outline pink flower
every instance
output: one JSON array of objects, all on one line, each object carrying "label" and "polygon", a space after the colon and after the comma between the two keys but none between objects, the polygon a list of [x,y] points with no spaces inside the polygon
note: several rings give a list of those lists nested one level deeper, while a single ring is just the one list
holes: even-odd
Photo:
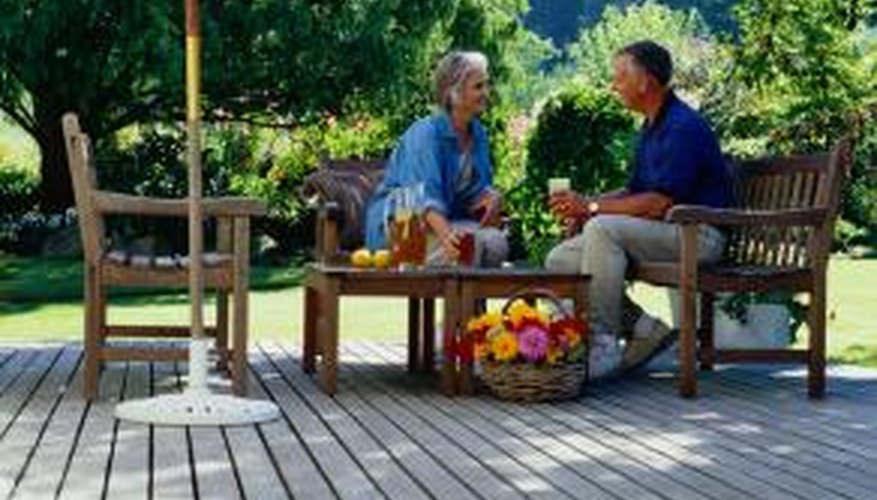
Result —
[{"label": "pink flower", "polygon": [[519,334],[519,352],[528,362],[536,362],[544,359],[547,353],[549,337],[546,331],[542,328],[532,325],[528,325],[521,330]]}]

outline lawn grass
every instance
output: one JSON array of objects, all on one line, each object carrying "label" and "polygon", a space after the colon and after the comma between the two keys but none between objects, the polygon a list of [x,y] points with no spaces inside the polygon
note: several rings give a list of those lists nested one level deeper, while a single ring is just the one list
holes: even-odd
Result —
[{"label": "lawn grass", "polygon": [[[78,261],[12,258],[0,255],[0,340],[79,340],[82,332],[81,267]],[[877,260],[857,260],[835,257],[830,264],[828,307],[829,355],[832,361],[853,363],[877,367],[877,315],[872,310],[877,304],[877,282],[867,277],[877,275]],[[251,301],[251,334],[254,340],[300,341],[302,318],[302,292],[299,286],[301,271],[299,267],[269,267],[255,266],[253,270]],[[344,298],[341,305],[341,330],[345,339],[405,340],[406,303],[403,299],[380,298]],[[145,318],[156,323],[187,322],[188,304],[184,290],[157,296],[129,294],[111,298],[110,322],[141,321]],[[649,310],[665,318],[671,317],[665,290],[638,284],[632,290],[633,297]],[[208,321],[212,320],[212,307],[205,310]]]},{"label": "lawn grass", "polygon": [[16,125],[4,114],[0,112],[0,167],[7,166],[13,166],[17,168],[22,168],[34,171],[38,170],[39,166],[39,148],[35,141],[21,128]]}]

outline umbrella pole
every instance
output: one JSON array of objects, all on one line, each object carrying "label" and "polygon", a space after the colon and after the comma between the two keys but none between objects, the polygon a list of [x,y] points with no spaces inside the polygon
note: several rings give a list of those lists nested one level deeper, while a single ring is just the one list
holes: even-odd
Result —
[{"label": "umbrella pole", "polygon": [[188,225],[190,266],[189,273],[190,313],[192,343],[190,351],[189,378],[189,389],[198,391],[207,389],[207,363],[206,354],[208,347],[208,342],[204,335],[203,320],[203,262],[201,258],[203,251],[202,176],[201,153],[200,74],[200,58],[201,46],[199,4],[199,0],[185,0],[186,26],[185,54],[186,68],[186,119],[187,141],[186,154],[188,169],[189,193],[188,197],[189,221]]},{"label": "umbrella pole", "polygon": [[200,108],[200,50],[201,44],[198,0],[185,0],[186,12],[186,96],[187,156],[189,187],[189,288],[191,304],[191,340],[189,358],[189,385],[182,394],[172,394],[120,403],[115,410],[115,416],[120,419],[159,425],[242,425],[262,422],[279,418],[279,410],[275,404],[267,401],[249,400],[228,395],[211,393],[207,384],[208,353],[210,341],[204,334],[203,321],[203,237],[201,143]]}]

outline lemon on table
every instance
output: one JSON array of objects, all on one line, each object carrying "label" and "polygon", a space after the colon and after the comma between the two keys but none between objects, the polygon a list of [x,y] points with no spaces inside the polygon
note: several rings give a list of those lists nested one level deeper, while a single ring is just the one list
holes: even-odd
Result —
[{"label": "lemon on table", "polygon": [[390,266],[391,258],[390,250],[382,249],[374,252],[373,257],[372,255],[373,264],[376,268],[385,269]]},{"label": "lemon on table", "polygon": [[351,262],[353,266],[361,268],[366,268],[371,266],[373,262],[373,258],[371,252],[366,248],[361,248],[351,253]]}]

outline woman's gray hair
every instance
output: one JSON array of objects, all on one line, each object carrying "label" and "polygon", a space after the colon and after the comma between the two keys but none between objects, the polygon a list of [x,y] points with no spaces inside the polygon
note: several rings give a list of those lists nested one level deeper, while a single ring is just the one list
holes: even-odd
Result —
[{"label": "woman's gray hair", "polygon": [[459,98],[463,85],[468,77],[475,71],[480,71],[486,74],[488,70],[488,59],[483,53],[475,51],[452,51],[440,60],[435,70],[434,79],[436,98],[437,104],[447,111],[450,111],[452,106]]}]

